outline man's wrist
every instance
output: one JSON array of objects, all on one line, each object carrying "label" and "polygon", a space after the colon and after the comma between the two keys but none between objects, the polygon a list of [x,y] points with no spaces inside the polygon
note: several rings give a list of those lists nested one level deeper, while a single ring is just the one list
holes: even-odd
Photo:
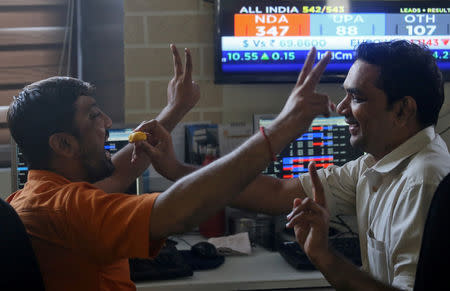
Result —
[{"label": "man's wrist", "polygon": [[321,251],[319,251],[313,254],[308,254],[308,256],[313,264],[320,270],[324,270],[322,269],[333,265],[336,260],[337,254],[329,247]]},{"label": "man's wrist", "polygon": [[189,110],[184,109],[182,106],[179,106],[168,104],[161,112],[156,119],[160,122],[163,127],[170,132],[173,130],[173,129]]},{"label": "man's wrist", "polygon": [[[271,141],[274,154],[278,154],[284,147],[286,143],[292,140],[305,132],[309,126],[310,122],[306,121],[293,120],[292,118],[288,117],[284,117],[278,116],[275,120],[266,127],[265,128],[265,133],[268,139]],[[299,124],[305,124],[304,128],[300,128]]]}]

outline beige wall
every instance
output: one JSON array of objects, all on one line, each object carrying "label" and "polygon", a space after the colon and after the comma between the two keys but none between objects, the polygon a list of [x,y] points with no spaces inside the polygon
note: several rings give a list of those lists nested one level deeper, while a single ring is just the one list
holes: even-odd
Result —
[{"label": "beige wall", "polygon": [[[125,72],[126,86],[125,107],[125,119],[127,123],[137,123],[144,119],[148,119],[157,115],[166,103],[166,87],[172,73],[172,61],[168,43],[174,42],[179,48],[190,47],[193,53],[194,67],[194,78],[199,82],[202,92],[201,100],[198,105],[184,120],[210,120],[218,123],[223,122],[242,121],[251,122],[253,113],[278,113],[292,88],[292,84],[214,85],[214,45],[213,41],[214,29],[214,10],[213,4],[199,0],[125,0]],[[441,112],[442,119],[438,125],[438,131],[450,126],[450,103],[449,99],[450,89],[450,83],[446,83],[446,102]],[[343,94],[340,84],[321,84],[318,90],[329,94],[335,102],[339,101]],[[447,131],[443,138],[450,144],[450,132]]]}]

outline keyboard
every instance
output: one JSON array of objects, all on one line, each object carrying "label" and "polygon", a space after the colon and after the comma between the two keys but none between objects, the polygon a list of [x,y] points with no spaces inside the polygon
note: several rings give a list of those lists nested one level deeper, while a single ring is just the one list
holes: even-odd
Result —
[{"label": "keyboard", "polygon": [[[297,242],[288,241],[280,244],[278,251],[283,258],[292,266],[296,269],[303,270],[315,270],[315,267],[310,261],[306,254]],[[330,239],[330,244],[333,248],[355,264],[361,266],[360,248],[359,241],[358,237],[339,237]]]},{"label": "keyboard", "polygon": [[162,248],[158,255],[153,259],[147,258],[143,259],[139,258],[129,258],[130,272],[130,277],[135,282],[141,281],[164,280],[179,278],[193,275],[193,271],[191,267],[184,259],[181,253],[177,250],[175,246],[166,243],[166,246]]}]

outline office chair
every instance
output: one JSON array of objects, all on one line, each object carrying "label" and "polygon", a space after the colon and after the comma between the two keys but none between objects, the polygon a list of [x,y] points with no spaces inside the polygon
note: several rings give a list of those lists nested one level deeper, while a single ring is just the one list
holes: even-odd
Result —
[{"label": "office chair", "polygon": [[0,290],[45,290],[43,281],[37,260],[33,251],[30,239],[21,220],[15,210],[9,204],[0,198]]},{"label": "office chair", "polygon": [[416,275],[414,291],[429,290],[442,290],[442,286],[449,286],[448,278],[450,269],[450,208],[450,172],[440,183],[433,197],[428,214],[424,230],[421,248]]}]

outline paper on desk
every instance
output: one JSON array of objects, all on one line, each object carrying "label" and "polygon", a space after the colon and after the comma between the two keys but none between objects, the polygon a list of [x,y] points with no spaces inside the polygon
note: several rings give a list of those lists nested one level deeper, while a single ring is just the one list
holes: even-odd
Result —
[{"label": "paper on desk", "polygon": [[213,238],[208,239],[208,242],[212,243],[216,247],[218,252],[223,255],[251,255],[251,246],[249,238],[248,232],[244,232],[233,235]]}]

